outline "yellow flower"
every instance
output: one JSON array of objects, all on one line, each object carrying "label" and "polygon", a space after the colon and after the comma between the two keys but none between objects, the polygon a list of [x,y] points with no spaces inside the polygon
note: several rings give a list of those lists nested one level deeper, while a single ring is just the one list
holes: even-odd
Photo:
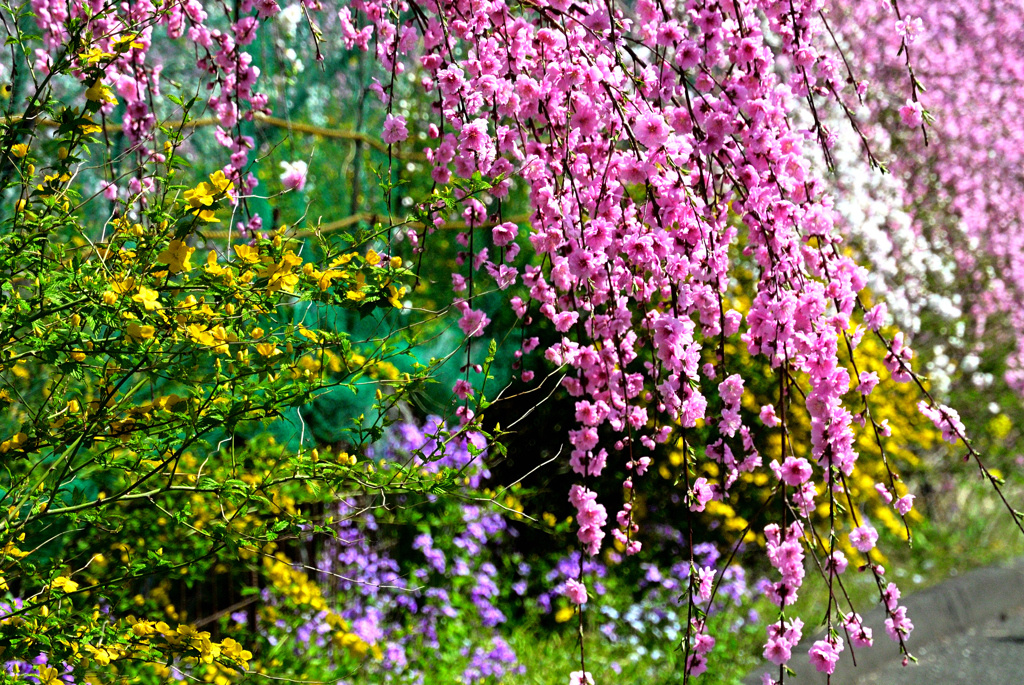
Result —
[{"label": "yellow flower", "polygon": [[19,158],[23,158],[27,155],[28,151],[28,145],[23,143],[11,146],[11,151],[13,155]]},{"label": "yellow flower", "polygon": [[233,188],[233,183],[224,176],[223,171],[218,171],[210,175],[210,183],[202,182],[196,188],[185,191],[184,197],[195,214],[205,221],[210,222],[220,222],[215,216],[212,209],[206,209],[223,196],[230,192]]},{"label": "yellow flower", "polygon": [[406,292],[405,287],[397,288],[393,285],[389,285],[388,288],[390,294],[388,298],[389,302],[396,308],[402,308],[403,305],[400,299]]},{"label": "yellow flower", "polygon": [[172,274],[180,271],[191,272],[192,266],[190,260],[191,256],[194,252],[195,248],[187,246],[183,241],[175,239],[170,241],[168,247],[156,258],[159,263],[167,265]]},{"label": "yellow flower", "polygon": [[133,322],[129,325],[127,330],[129,337],[135,340],[143,340],[153,338],[155,334],[155,328],[150,325],[142,325]]},{"label": "yellow flower", "polygon": [[267,357],[274,356],[280,353],[280,350],[271,343],[260,343],[256,345],[256,351],[262,356]]},{"label": "yellow flower", "polygon": [[81,132],[84,134],[88,134],[101,131],[102,127],[99,126],[92,122],[90,117],[87,116],[82,118],[83,123],[81,125]]},{"label": "yellow flower", "polygon": [[184,191],[184,198],[189,204],[190,208],[195,209],[212,205],[213,200],[212,189],[206,182],[202,182],[195,188]]},{"label": "yellow flower", "polygon": [[346,293],[347,298],[354,301],[361,301],[366,298],[366,294],[360,291],[350,291]]},{"label": "yellow flower", "polygon": [[261,270],[259,275],[268,279],[267,288],[268,292],[274,292],[281,290],[292,293],[299,279],[298,274],[292,273],[292,269],[302,263],[302,259],[292,252],[287,252],[278,263],[270,262],[265,268]]},{"label": "yellow flower", "polygon": [[159,302],[159,292],[143,286],[139,288],[139,292],[132,296],[133,301],[143,305],[147,311],[159,310],[163,307]]},{"label": "yellow flower", "polygon": [[328,265],[332,268],[339,266],[345,265],[351,261],[354,255],[350,253],[340,256],[336,258]]},{"label": "yellow flower", "polygon": [[116,56],[111,53],[106,53],[96,47],[92,47],[89,51],[78,55],[80,59],[87,64],[93,64],[103,59],[112,58]]},{"label": "yellow flower", "polygon": [[238,642],[231,638],[225,638],[221,643],[222,653],[233,661],[241,663],[244,667],[248,668],[248,662],[252,657],[251,652],[242,648]]},{"label": "yellow flower", "polygon": [[28,436],[23,432],[19,432],[7,440],[0,442],[0,454],[6,453],[12,448],[17,448],[24,444],[28,441]]},{"label": "yellow flower", "polygon": [[355,655],[360,657],[365,655],[369,649],[369,645],[357,635],[353,633],[348,633],[341,631],[334,632],[333,642],[340,647],[347,649]]},{"label": "yellow flower", "polygon": [[202,634],[198,632],[194,626],[182,624],[177,627],[176,632],[183,637],[190,639],[199,637]]},{"label": "yellow flower", "polygon": [[112,47],[120,53],[132,48],[144,49],[144,44],[135,40],[139,37],[134,34],[126,34],[113,42]]},{"label": "yellow flower", "polygon": [[108,87],[102,84],[101,80],[98,79],[85,91],[86,99],[90,101],[101,102],[106,102],[112,104],[118,104],[118,100],[114,96]]},{"label": "yellow flower", "polygon": [[63,682],[59,678],[59,673],[57,669],[52,667],[39,666],[38,676],[39,685],[59,685]]},{"label": "yellow flower", "polygon": [[256,263],[260,261],[258,249],[245,244],[236,244],[233,247],[238,257],[245,262],[250,263]]},{"label": "yellow flower", "polygon": [[132,630],[135,635],[139,637],[146,637],[156,631],[154,625],[151,621],[139,621],[132,625]]},{"label": "yellow flower", "polygon": [[208,329],[199,326],[199,325],[195,324],[188,326],[187,330],[192,340],[208,346],[212,346],[218,344],[216,338],[210,333]]},{"label": "yellow flower", "polygon": [[75,592],[80,585],[76,582],[67,577],[61,576],[51,582],[51,588],[57,590],[62,590],[66,593],[70,593]]},{"label": "yellow flower", "polygon": [[375,266],[380,263],[381,259],[380,255],[371,248],[367,253],[365,258],[367,263],[371,265]]},{"label": "yellow flower", "polygon": [[115,655],[103,648],[97,648],[91,645],[85,645],[85,649],[91,653],[93,658],[100,666],[108,666]]},{"label": "yellow flower", "polygon": [[330,270],[323,272],[316,270],[311,263],[307,263],[303,269],[303,273],[313,279],[317,284],[321,291],[325,291],[331,287],[333,280],[342,277],[343,273],[335,270]]},{"label": "yellow flower", "polygon": [[225,194],[229,193],[233,188],[233,182],[226,177],[222,170],[218,170],[209,176],[211,182],[218,193]]},{"label": "yellow flower", "polygon": [[390,263],[391,268],[399,268],[402,266],[403,262],[401,257],[396,256],[391,258]]},{"label": "yellow flower", "polygon": [[213,276],[223,275],[225,273],[231,273],[229,270],[219,265],[217,255],[215,251],[211,250],[208,254],[207,263],[205,267],[206,272]]},{"label": "yellow flower", "polygon": [[135,281],[134,277],[128,277],[122,280],[116,279],[111,280],[111,286],[112,284],[118,294],[123,294],[128,292],[135,287]]}]

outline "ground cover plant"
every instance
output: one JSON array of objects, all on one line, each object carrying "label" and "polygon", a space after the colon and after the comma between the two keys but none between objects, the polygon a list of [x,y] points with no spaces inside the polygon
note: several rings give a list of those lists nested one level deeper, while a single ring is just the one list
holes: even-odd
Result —
[{"label": "ground cover plant", "polygon": [[[314,682],[725,682],[762,663],[765,683],[784,682],[792,658],[831,674],[842,654],[875,642],[859,615],[878,601],[893,648],[911,659],[913,624],[900,593],[950,572],[939,550],[964,544],[946,525],[968,492],[1000,508],[1005,526],[1024,536],[1020,500],[1020,219],[1012,200],[1020,189],[1020,8],[995,4],[720,0],[594,2],[237,0],[233,3],[4,2],[0,160],[0,653],[6,679],[41,683],[290,680]],[[976,563],[1020,550],[1000,523]],[[819,635],[809,653],[793,652],[802,635]]]}]

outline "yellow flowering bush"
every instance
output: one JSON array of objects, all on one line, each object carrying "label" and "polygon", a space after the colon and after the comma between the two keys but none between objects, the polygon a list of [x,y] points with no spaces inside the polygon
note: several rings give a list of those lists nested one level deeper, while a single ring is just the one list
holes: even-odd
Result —
[{"label": "yellow flowering bush", "polygon": [[[84,194],[75,170],[99,143],[94,117],[117,98],[98,76],[108,53],[83,51],[86,106],[82,109],[48,102],[43,109],[56,125],[55,145],[9,121],[0,127],[0,139],[19,139],[3,157],[5,186],[14,193],[0,218],[0,619],[0,658],[26,664],[41,653],[91,682],[164,682],[174,669],[222,685],[249,669],[272,672],[272,658],[225,635],[226,614],[195,615],[220,608],[209,596],[210,588],[227,588],[244,611],[327,612],[340,665],[350,670],[381,652],[355,635],[294,560],[296,539],[330,531],[317,509],[327,493],[439,493],[455,486],[454,475],[379,473],[347,452],[288,447],[261,433],[272,420],[298,412],[327,390],[370,383],[388,390],[377,394],[378,420],[353,415],[341,421],[351,450],[380,436],[388,410],[427,381],[434,367],[419,365],[404,373],[395,364],[400,342],[386,335],[362,342],[328,322],[339,315],[377,321],[401,306],[409,274],[400,260],[370,249],[373,230],[299,240],[288,226],[249,238],[206,236],[205,226],[227,220],[240,198],[221,170],[185,184],[182,130],[163,129],[165,157],[139,165],[155,192],[112,201],[113,213],[98,222],[100,198]],[[41,682],[57,682],[64,671],[44,665],[32,674]],[[279,598],[276,607],[262,607],[258,587],[272,587]]]}]

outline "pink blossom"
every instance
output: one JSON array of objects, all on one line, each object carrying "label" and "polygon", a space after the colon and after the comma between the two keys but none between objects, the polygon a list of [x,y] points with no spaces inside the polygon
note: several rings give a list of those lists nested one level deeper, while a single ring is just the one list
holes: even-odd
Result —
[{"label": "pink blossom", "polygon": [[567,579],[565,586],[565,594],[572,603],[579,605],[585,604],[588,599],[587,591],[584,584],[573,579]]},{"label": "pink blossom", "polygon": [[918,403],[918,410],[933,422],[935,426],[941,430],[943,439],[953,444],[957,443],[961,436],[966,434],[966,429],[960,419],[958,412],[944,405],[933,407],[923,400]]},{"label": "pink blossom", "polygon": [[458,379],[453,386],[453,392],[463,401],[473,394],[473,389],[471,384],[464,379]]},{"label": "pink blossom", "polygon": [[779,637],[768,640],[765,645],[763,653],[764,658],[778,665],[786,664],[791,658],[791,650],[792,646],[785,638]]},{"label": "pink blossom", "polygon": [[920,126],[923,121],[923,110],[920,102],[907,100],[906,104],[899,109],[899,115],[904,125],[913,128]]},{"label": "pink blossom", "polygon": [[765,405],[761,407],[759,416],[761,421],[768,427],[774,427],[779,425],[779,421],[776,415],[775,410],[773,405]]},{"label": "pink blossom", "polygon": [[744,383],[742,378],[737,374],[732,374],[725,379],[719,386],[720,396],[727,405],[738,405],[742,397]]},{"label": "pink blossom", "polygon": [[836,574],[843,574],[848,567],[848,560],[844,553],[840,550],[833,550],[830,560],[826,558],[826,567],[830,567],[834,568]]},{"label": "pink blossom", "polygon": [[710,601],[713,588],[713,584],[715,575],[715,570],[710,567],[705,567],[697,570],[697,577],[698,595],[703,602]]},{"label": "pink blossom", "polygon": [[706,671],[707,667],[707,659],[703,654],[691,653],[686,664],[686,671],[693,677],[698,677]]},{"label": "pink blossom", "polygon": [[292,162],[282,161],[280,164],[282,171],[280,178],[282,184],[286,189],[302,191],[306,184],[308,167],[306,162],[301,160],[297,160]]},{"label": "pink blossom", "polygon": [[857,387],[857,392],[863,395],[869,395],[877,384],[878,384],[879,380],[877,373],[873,372],[862,371],[859,375],[859,383]]},{"label": "pink blossom", "polygon": [[897,499],[894,506],[901,515],[905,515],[909,513],[913,507],[913,501],[916,497],[910,493]]},{"label": "pink blossom", "polygon": [[812,469],[807,459],[788,456],[779,469],[778,477],[789,486],[799,486],[808,480],[812,474]]},{"label": "pink blossom", "polygon": [[508,222],[504,222],[492,228],[492,239],[495,245],[500,247],[507,245],[514,240],[518,232],[518,228],[515,223]]},{"label": "pink blossom", "polygon": [[557,313],[552,317],[556,330],[563,333],[566,332],[575,324],[579,317],[579,313],[572,311],[563,311]]},{"label": "pink blossom", "polygon": [[516,296],[511,299],[510,304],[518,319],[522,319],[525,315],[528,307],[527,303],[517,296]]},{"label": "pink blossom", "polygon": [[406,140],[409,136],[404,117],[400,115],[394,115],[389,113],[386,117],[383,128],[382,139],[388,145]]},{"label": "pink blossom", "polygon": [[461,317],[458,324],[466,336],[479,337],[484,334],[484,330],[491,321],[482,310],[474,310],[464,305]]},{"label": "pink blossom", "polygon": [[844,619],[844,625],[854,647],[869,647],[873,645],[873,630],[863,625],[862,619],[859,614],[852,613]]},{"label": "pink blossom", "polygon": [[904,16],[904,18],[896,20],[895,25],[897,34],[905,39],[908,44],[913,43],[917,36],[923,32],[924,27],[923,20],[918,17]]},{"label": "pink blossom", "polygon": [[812,646],[809,652],[810,662],[819,672],[827,673],[831,675],[834,671],[843,647],[841,638],[836,638],[837,643],[833,644],[831,641],[823,640],[816,641]]},{"label": "pink blossom", "polygon": [[599,552],[604,535],[603,528],[607,521],[607,512],[604,506],[596,502],[596,493],[578,485],[574,485],[570,490],[570,501],[577,510],[577,522],[580,527],[577,533],[577,537],[586,547],[588,554],[595,555]]},{"label": "pink blossom", "polygon": [[870,309],[865,316],[865,324],[870,330],[877,331],[884,325],[888,312],[886,303],[882,302]]},{"label": "pink blossom", "polygon": [[888,610],[891,611],[895,611],[898,605],[901,594],[900,590],[894,583],[890,582],[882,593],[884,601]]},{"label": "pink blossom", "polygon": [[671,131],[663,117],[653,112],[649,112],[637,118],[634,128],[634,133],[636,137],[637,141],[649,148],[659,148],[667,141]]},{"label": "pink blossom", "polygon": [[874,528],[868,525],[863,525],[852,530],[849,534],[850,543],[858,550],[865,553],[874,548],[878,538],[878,533]]},{"label": "pink blossom", "polygon": [[692,502],[689,507],[691,511],[696,512],[704,511],[706,505],[713,497],[713,492],[705,477],[699,477],[694,482],[691,494]]},{"label": "pink blossom", "polygon": [[892,612],[892,616],[885,619],[884,623],[886,632],[893,641],[898,642],[902,639],[906,639],[914,629],[914,625],[906,615],[907,610],[905,606],[899,606],[896,610]]},{"label": "pink blossom", "polygon": [[574,671],[570,673],[569,685],[594,685],[595,682],[591,673],[590,672]]}]

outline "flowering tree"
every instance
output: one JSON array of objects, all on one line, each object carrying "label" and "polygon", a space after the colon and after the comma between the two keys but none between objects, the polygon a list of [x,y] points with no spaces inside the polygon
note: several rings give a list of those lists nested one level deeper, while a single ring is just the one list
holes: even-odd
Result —
[{"label": "flowering tree", "polygon": [[[351,338],[319,317],[296,316],[297,303],[367,316],[404,307],[402,299],[445,227],[460,228],[449,311],[462,334],[457,417],[467,431],[502,413],[503,393],[485,391],[497,344],[481,360],[479,339],[498,335],[484,299],[504,292],[522,334],[514,363],[521,381],[548,390],[554,380],[575,400],[575,426],[568,432],[566,461],[579,480],[567,494],[578,515],[579,573],[564,584],[582,630],[589,594],[583,564],[611,541],[629,556],[641,551],[634,500],[657,454],[675,449],[691,532],[700,514],[729,501],[746,474],[767,473],[767,497],[748,527],[764,534],[767,559],[778,573],[768,593],[779,614],[767,631],[764,654],[783,678],[803,624],[789,613],[811,565],[829,586],[824,635],[808,658],[830,674],[846,644],[871,645],[872,637],[844,595],[845,543],[863,554],[887,611],[887,632],[903,653],[913,625],[873,551],[879,534],[863,516],[851,479],[864,448],[885,466],[874,490],[905,523],[914,502],[887,456],[888,425],[877,416],[875,391],[881,381],[918,385],[921,411],[950,444],[960,443],[999,494],[1001,482],[967,441],[958,413],[935,399],[914,369],[905,333],[887,329],[887,307],[864,291],[870,274],[848,253],[837,207],[844,186],[832,182],[839,125],[855,133],[873,164],[872,135],[856,116],[858,51],[842,52],[844,41],[864,47],[864,56],[901,60],[898,118],[923,143],[928,131],[912,43],[923,25],[891,3],[887,20],[860,27],[820,1],[555,2],[306,2],[283,9],[273,0],[207,7],[194,0],[169,5],[36,2],[7,9],[13,92],[3,125],[4,258],[4,370],[30,383],[29,361],[46,366],[47,387],[27,396],[5,395],[22,424],[0,449],[18,457],[3,530],[9,562],[38,599],[5,613],[7,619],[39,611],[55,632],[46,649],[77,670],[84,637],[61,638],[65,595],[83,591],[69,575],[28,570],[17,537],[43,518],[66,514],[70,525],[113,502],[208,491],[234,501],[214,547],[254,500],[275,508],[267,489],[295,481],[326,482],[331,489],[450,488],[456,476],[386,475],[300,454],[272,479],[246,484],[236,463],[219,477],[178,468],[197,437],[234,442],[233,428],[305,403],[333,369],[342,384],[362,364],[383,362],[389,345],[356,363]],[[287,12],[292,34],[304,23],[317,63],[336,51],[371,51],[380,70],[371,87],[381,103],[377,169],[383,205],[375,216],[353,216],[333,245],[315,225],[306,264],[286,231],[264,232],[258,153],[251,128],[273,119],[251,46],[272,17]],[[94,631],[120,630],[116,649],[92,646],[90,660],[155,659],[132,650],[153,648],[231,667],[245,662],[243,648],[161,623],[128,632],[105,622]],[[704,619],[722,577],[690,556],[683,681],[702,674],[714,642]],[[963,179],[968,161],[940,162],[955,211],[993,246],[998,263],[1016,259],[1000,231],[978,219],[991,204]],[[178,183],[197,108],[204,106],[224,163],[196,185]],[[86,465],[109,474],[114,491],[76,501],[67,479]],[[427,186],[404,195],[408,146],[431,168]],[[307,187],[309,165],[293,158],[275,182],[295,194]],[[617,477],[626,496],[611,517],[594,484]],[[380,408],[394,407],[410,393],[411,379],[377,395]],[[749,407],[749,382],[768,376],[771,396]],[[528,220],[513,221],[520,190],[529,198]],[[1009,312],[1014,290],[998,291],[992,306]],[[116,150],[107,136],[115,119],[126,145]],[[211,251],[202,269],[190,262],[197,245]],[[591,682],[582,648],[575,683]],[[107,222],[90,222],[90,208],[109,207]],[[768,439],[780,446],[766,463],[759,448]],[[929,187],[924,180],[906,187],[911,199]],[[276,523],[254,539],[271,543]],[[29,651],[34,637],[10,644]],[[546,363],[559,373],[534,375]],[[544,331],[552,340],[536,355]]]}]

